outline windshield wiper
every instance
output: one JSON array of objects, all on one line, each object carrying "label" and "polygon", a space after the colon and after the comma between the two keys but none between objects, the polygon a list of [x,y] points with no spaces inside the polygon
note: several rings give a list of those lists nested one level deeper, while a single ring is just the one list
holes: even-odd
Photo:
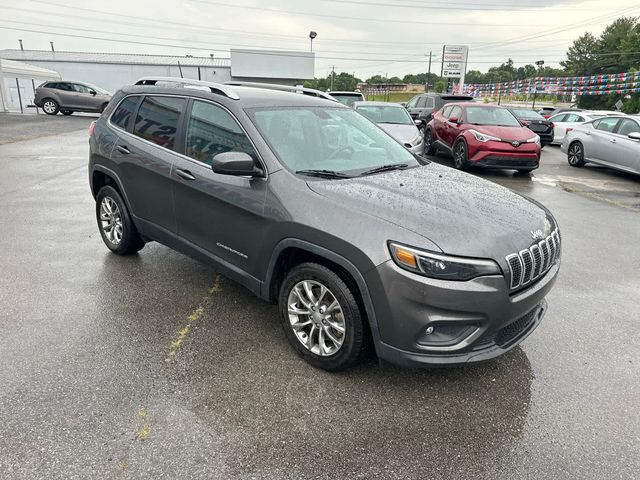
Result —
[{"label": "windshield wiper", "polygon": [[339,172],[331,170],[315,169],[310,169],[308,170],[299,170],[295,172],[298,174],[318,177],[329,178],[352,178],[349,175]]},{"label": "windshield wiper", "polygon": [[407,168],[409,164],[403,163],[399,164],[391,164],[385,165],[371,169],[366,171],[361,174],[362,176],[389,171],[395,170],[399,170]]}]

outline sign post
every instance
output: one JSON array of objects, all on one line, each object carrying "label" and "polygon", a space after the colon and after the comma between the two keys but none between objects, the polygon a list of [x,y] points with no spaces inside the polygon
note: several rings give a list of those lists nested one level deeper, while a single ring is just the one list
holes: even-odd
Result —
[{"label": "sign post", "polygon": [[462,94],[464,90],[465,77],[468,58],[468,46],[452,45],[446,45],[443,47],[442,72],[442,76],[446,78],[459,78],[459,93]]}]

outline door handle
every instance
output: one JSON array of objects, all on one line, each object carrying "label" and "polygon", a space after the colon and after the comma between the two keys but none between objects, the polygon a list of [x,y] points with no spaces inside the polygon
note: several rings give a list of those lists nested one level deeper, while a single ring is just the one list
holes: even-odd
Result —
[{"label": "door handle", "polygon": [[191,181],[196,180],[196,177],[188,170],[176,169],[176,174],[183,179]]},{"label": "door handle", "polygon": [[121,153],[127,155],[131,153],[128,147],[124,145],[118,145],[117,147],[116,145],[116,150]]}]

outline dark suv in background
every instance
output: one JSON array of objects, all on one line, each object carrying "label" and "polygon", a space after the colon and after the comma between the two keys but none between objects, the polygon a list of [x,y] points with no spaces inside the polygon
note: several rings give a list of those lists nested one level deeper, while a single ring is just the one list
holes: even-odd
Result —
[{"label": "dark suv in background", "polygon": [[405,366],[456,364],[491,359],[514,347],[535,329],[546,311],[545,297],[555,282],[560,262],[560,236],[556,221],[545,207],[493,183],[431,162],[411,153],[367,118],[313,90],[279,86],[234,86],[188,80],[150,78],[120,90],[91,130],[89,176],[99,230],[106,247],[120,255],[135,253],[154,240],[210,264],[263,299],[278,304],[281,324],[293,348],[312,365],[329,370],[343,369],[358,362],[370,340],[381,360]]},{"label": "dark suv in background", "polygon": [[46,82],[37,88],[35,94],[34,104],[42,109],[47,115],[56,115],[59,111],[65,115],[70,115],[74,112],[83,112],[98,113],[103,111],[111,99],[111,94],[107,91],[91,84],[78,82],[55,81],[53,82]]},{"label": "dark suv in background", "polygon": [[408,101],[405,106],[414,120],[422,120],[421,132],[424,132],[426,126],[431,119],[434,112],[439,111],[445,104],[456,102],[473,102],[474,98],[470,96],[432,93],[423,93],[415,96]]}]

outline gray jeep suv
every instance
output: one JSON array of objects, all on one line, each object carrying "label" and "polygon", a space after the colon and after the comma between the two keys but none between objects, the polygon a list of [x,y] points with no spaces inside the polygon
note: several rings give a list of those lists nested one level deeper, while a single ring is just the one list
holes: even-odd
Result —
[{"label": "gray jeep suv", "polygon": [[278,86],[225,85],[177,79],[145,79],[118,92],[91,130],[89,174],[99,230],[107,247],[117,254],[133,254],[154,240],[207,263],[265,300],[279,305],[280,321],[293,348],[313,366],[336,371],[356,364],[371,341],[380,360],[403,366],[449,365],[491,359],[513,348],[536,328],[546,311],[545,296],[553,286],[560,265],[560,235],[555,219],[544,206],[502,187],[415,156],[367,118],[313,90]]}]

